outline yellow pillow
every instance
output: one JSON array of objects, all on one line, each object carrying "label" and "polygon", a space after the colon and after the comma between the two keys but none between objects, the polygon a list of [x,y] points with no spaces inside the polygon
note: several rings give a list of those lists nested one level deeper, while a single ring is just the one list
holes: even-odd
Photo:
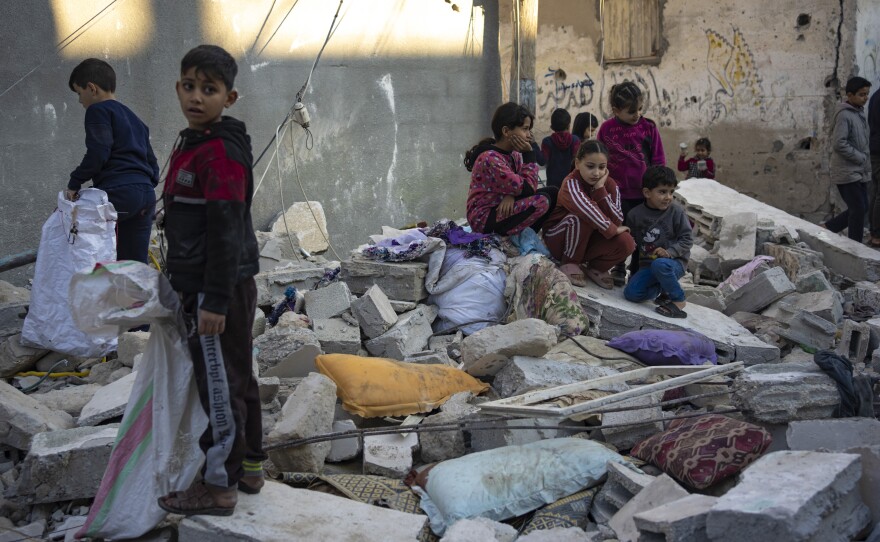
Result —
[{"label": "yellow pillow", "polygon": [[387,359],[341,354],[318,355],[314,361],[320,373],[333,380],[337,386],[337,395],[343,402],[343,407],[349,412],[363,417],[398,416],[431,411],[441,405],[457,392],[469,391],[479,395],[490,387],[461,370],[441,364],[430,365],[400,362]]}]

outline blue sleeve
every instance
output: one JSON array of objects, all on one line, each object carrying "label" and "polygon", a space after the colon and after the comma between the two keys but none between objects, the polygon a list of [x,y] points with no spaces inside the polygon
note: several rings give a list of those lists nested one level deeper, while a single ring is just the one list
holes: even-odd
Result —
[{"label": "blue sleeve", "polygon": [[536,162],[541,166],[546,166],[546,157],[543,153],[542,150],[535,141],[532,141],[532,149],[535,154]]},{"label": "blue sleeve", "polygon": [[93,179],[101,170],[109,158],[113,144],[113,133],[109,113],[103,108],[91,106],[86,110],[85,119],[86,145],[86,153],[79,166],[71,173],[68,188],[72,190],[79,190],[83,183]]}]

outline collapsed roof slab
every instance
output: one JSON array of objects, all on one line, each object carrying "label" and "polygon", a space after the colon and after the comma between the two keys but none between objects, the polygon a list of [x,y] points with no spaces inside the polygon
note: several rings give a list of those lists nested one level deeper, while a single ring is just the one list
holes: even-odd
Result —
[{"label": "collapsed roof slab", "polygon": [[664,317],[655,312],[655,305],[649,302],[633,303],[623,298],[623,289],[604,290],[590,284],[586,287],[575,287],[580,302],[591,322],[591,334],[607,340],[631,331],[644,329],[693,330],[711,339],[715,345],[719,363],[742,361],[747,365],[778,362],[780,358],[779,349],[760,340],[733,319],[716,310],[689,303],[685,309],[689,316],[683,320]]},{"label": "collapsed roof slab", "polygon": [[759,219],[772,220],[775,225],[788,227],[790,231],[797,232],[799,241],[805,242],[812,249],[822,253],[825,265],[835,273],[846,276],[854,280],[864,280],[875,281],[880,280],[880,252],[838,234],[833,233],[817,225],[789,214],[781,210],[744,195],[711,179],[690,179],[680,183],[675,194],[676,199],[684,206],[690,218],[695,221],[697,230],[703,232],[712,231],[716,224],[726,216],[746,212],[755,212]]}]

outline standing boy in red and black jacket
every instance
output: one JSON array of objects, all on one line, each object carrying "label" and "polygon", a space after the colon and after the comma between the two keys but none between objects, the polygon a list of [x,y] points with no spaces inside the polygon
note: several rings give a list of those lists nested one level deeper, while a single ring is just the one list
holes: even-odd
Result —
[{"label": "standing boy in red and black jacket", "polygon": [[248,493],[258,493],[263,484],[262,462],[266,457],[262,449],[261,415],[257,383],[252,370],[252,328],[256,305],[256,286],[253,277],[259,270],[259,254],[250,212],[253,190],[251,144],[244,123],[221,113],[236,102],[238,95],[233,87],[238,65],[223,48],[204,44],[187,52],[181,63],[181,75],[176,87],[180,105],[189,127],[180,133],[181,143],[173,152],[164,188],[164,229],[168,242],[167,269],[172,286],[181,294],[189,332],[188,344],[194,363],[194,371],[203,408],[210,422],[199,443],[207,458],[202,471],[203,478],[184,491],[172,493],[159,499],[159,505],[168,512],[183,514],[232,515],[237,501],[236,487]]}]

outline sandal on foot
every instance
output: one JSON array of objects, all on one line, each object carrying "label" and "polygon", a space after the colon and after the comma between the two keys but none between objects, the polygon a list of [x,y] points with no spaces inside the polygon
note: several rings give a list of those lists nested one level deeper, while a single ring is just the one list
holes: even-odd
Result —
[{"label": "sandal on foot", "polygon": [[560,265],[559,270],[563,272],[569,279],[573,286],[583,287],[587,285],[582,269],[577,264],[571,263]]},{"label": "sandal on foot", "polygon": [[219,488],[210,486],[202,481],[197,481],[186,491],[176,491],[158,499],[158,506],[167,512],[186,516],[199,515],[229,516],[233,514],[237,501],[236,494],[234,488]]},{"label": "sandal on foot", "polygon": [[264,477],[261,475],[247,475],[242,477],[238,483],[238,489],[244,493],[254,495],[259,494],[265,483]]},{"label": "sandal on foot", "polygon": [[663,316],[670,318],[687,318],[687,313],[672,302],[668,301],[666,303],[655,308],[655,312]]},{"label": "sandal on foot", "polygon": [[873,236],[868,239],[867,245],[872,248],[880,248],[880,237],[875,237]]},{"label": "sandal on foot", "polygon": [[587,268],[583,272],[590,280],[603,289],[612,289],[614,286],[614,281],[611,275],[607,272],[601,272],[595,269]]},{"label": "sandal on foot", "polygon": [[654,299],[653,303],[656,305],[660,306],[665,304],[671,301],[667,294],[664,292],[659,295]]}]

